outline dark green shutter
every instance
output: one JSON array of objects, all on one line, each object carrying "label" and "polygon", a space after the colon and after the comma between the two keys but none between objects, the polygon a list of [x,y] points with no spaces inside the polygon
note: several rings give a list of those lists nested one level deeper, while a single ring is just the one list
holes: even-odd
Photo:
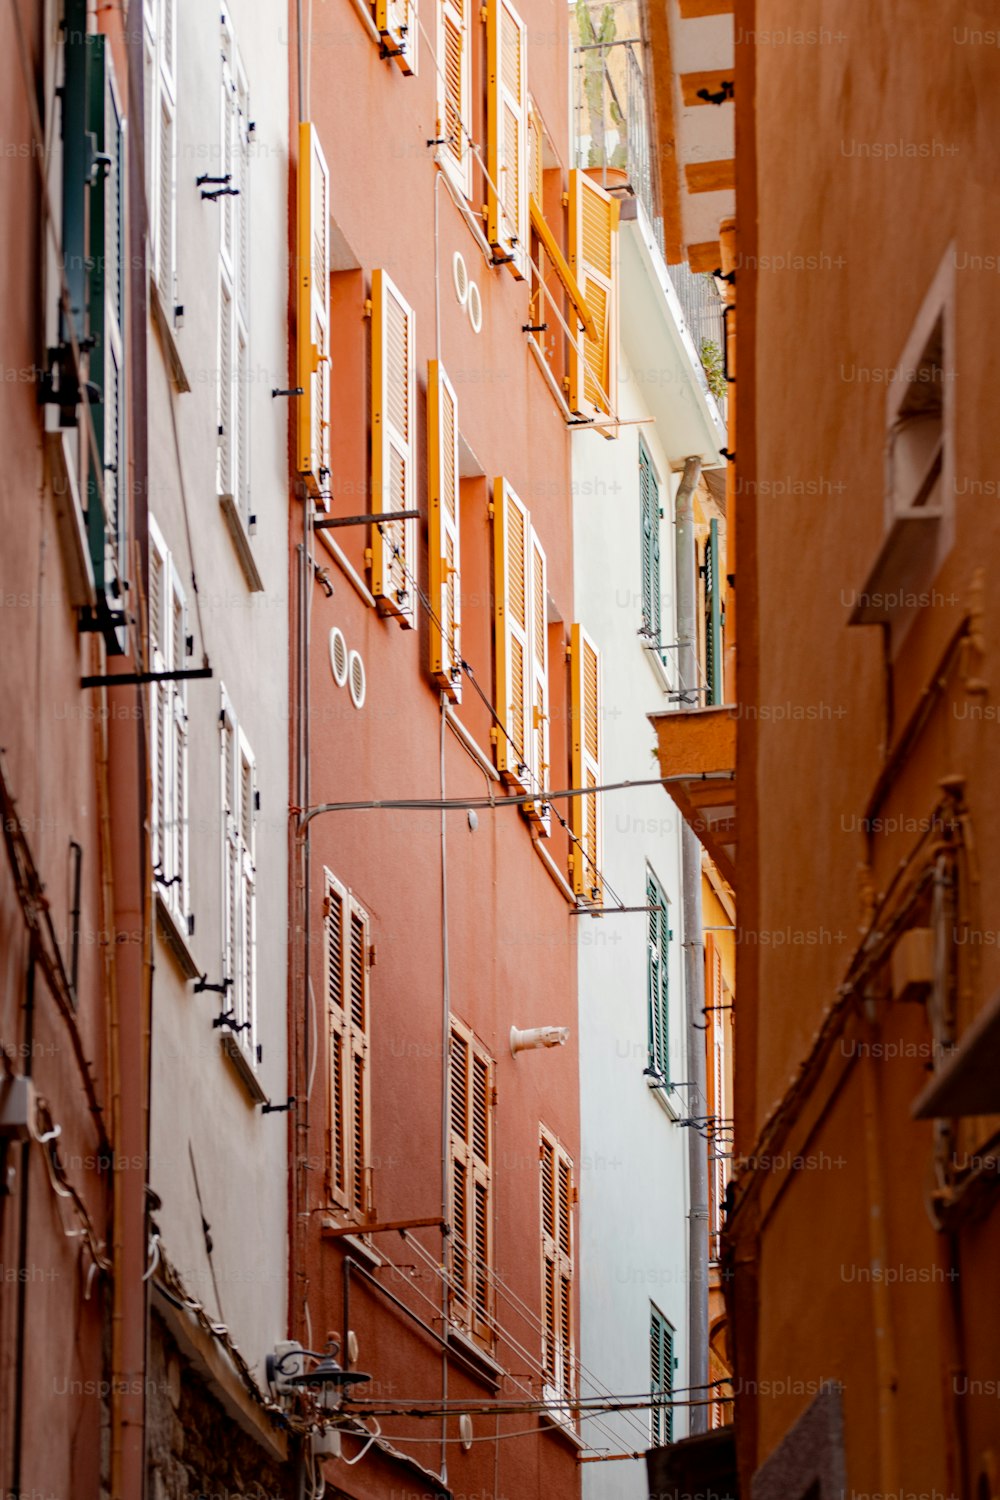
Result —
[{"label": "dark green shutter", "polygon": [[640,438],[639,444],[640,495],[642,544],[642,627],[645,635],[659,646],[660,640],[660,558],[659,535],[659,493],[657,481],[648,452]]},{"label": "dark green shutter", "polygon": [[[87,198],[95,148],[88,120],[88,63],[94,38],[87,36],[86,0],[65,0],[64,76],[61,100],[61,125],[63,152],[62,216],[62,252],[68,291],[73,331],[81,345],[86,337],[84,314],[87,296]],[[62,342],[69,342],[66,308],[60,303],[60,336]]]},{"label": "dark green shutter", "polygon": [[705,549],[705,622],[707,701],[710,706],[721,704],[723,698],[722,683],[723,675],[722,616],[719,559],[719,528],[717,519],[712,519]]},{"label": "dark green shutter", "polygon": [[[673,1329],[656,1307],[651,1303],[650,1334],[650,1361],[651,1393],[652,1397],[661,1396],[668,1401],[672,1399],[674,1363],[673,1348]],[[673,1441],[673,1409],[671,1405],[652,1405],[651,1410],[651,1446],[657,1447]]]},{"label": "dark green shutter", "polygon": [[646,892],[648,912],[647,981],[648,1035],[649,1068],[669,1082],[668,983],[669,933],[665,896],[658,882],[651,872],[647,872]]}]

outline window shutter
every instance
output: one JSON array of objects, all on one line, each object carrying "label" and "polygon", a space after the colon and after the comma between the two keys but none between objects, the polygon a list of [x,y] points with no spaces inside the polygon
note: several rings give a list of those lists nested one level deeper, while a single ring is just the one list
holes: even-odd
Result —
[{"label": "window shutter", "polygon": [[647,987],[649,1054],[649,1066],[657,1076],[666,1082],[670,1079],[669,1056],[669,931],[666,896],[652,872],[647,871],[646,902],[648,908]]},{"label": "window shutter", "polygon": [[330,1044],[328,1181],[332,1202],[361,1222],[371,1215],[369,1148],[370,1136],[369,1030],[370,1024],[370,925],[368,916],[348,891],[327,872],[324,938],[324,963]]},{"label": "window shutter", "polygon": [[640,492],[642,538],[641,543],[642,587],[642,629],[648,640],[660,648],[661,613],[660,564],[660,523],[659,488],[648,451],[640,438],[639,445]]},{"label": "window shutter", "polygon": [[525,806],[525,812],[530,820],[537,823],[546,836],[550,832],[551,814],[543,795],[549,789],[549,740],[550,736],[547,629],[547,580],[546,557],[536,535],[532,530],[530,542],[531,630],[530,671],[531,739],[529,752],[532,777],[532,788],[540,793],[540,801]]},{"label": "window shutter", "polygon": [[[90,133],[93,129],[88,87],[91,55],[96,46],[103,50],[106,39],[87,35],[87,9],[85,0],[65,0],[64,71],[61,104],[63,164],[62,197],[62,255],[74,333],[80,342],[84,339],[88,284],[87,270],[88,250],[86,235],[88,190],[94,185],[89,172]],[[60,337],[68,340],[65,310],[60,303]]]},{"label": "window shutter", "polygon": [[297,384],[305,393],[297,399],[297,467],[311,496],[324,502],[329,492],[330,357],[329,344],[329,173],[316,128],[310,122],[299,123],[297,271]]},{"label": "window shutter", "polygon": [[256,934],[255,911],[255,868],[254,864],[256,783],[254,758],[244,734],[239,731],[235,795],[236,842],[234,862],[234,878],[236,886],[238,945],[237,965],[238,975],[232,1002],[238,1024],[246,1028],[237,1033],[239,1043],[248,1056],[255,1059],[256,1013]]},{"label": "window shutter", "polygon": [[175,202],[176,194],[176,29],[175,0],[159,0],[159,22],[156,40],[157,67],[156,110],[157,119],[155,153],[155,199],[152,204],[154,277],[164,306],[171,315],[175,300],[176,254]]},{"label": "window shutter", "polygon": [[[152,767],[152,823],[151,836],[153,868],[165,879],[169,878],[167,867],[167,807],[168,769],[171,764],[170,744],[169,683],[161,680],[150,683],[150,744]],[[149,643],[149,668],[154,672],[166,672],[164,611],[169,594],[169,565],[163,542],[155,523],[150,516],[148,619]]]},{"label": "window shutter", "polygon": [[451,1225],[452,1311],[454,1318],[482,1343],[492,1345],[492,1170],[493,1062],[466,1028],[453,1019],[450,1037],[449,1078],[449,1151],[451,1186]]},{"label": "window shutter", "polygon": [[220,715],[221,737],[221,781],[223,900],[222,955],[223,977],[230,980],[230,1004],[234,1004],[238,984],[239,922],[239,866],[236,779],[237,723],[229,700],[224,690]]},{"label": "window shutter", "polygon": [[[372,361],[372,506],[373,513],[389,517],[393,511],[416,508],[417,487],[415,481],[415,315],[383,269],[373,272]],[[386,612],[395,615],[402,626],[413,627],[416,617],[416,572],[417,526],[413,518],[401,521],[383,520],[373,528],[371,555],[372,563],[372,591]]]},{"label": "window shutter", "polygon": [[572,1215],[575,1198],[572,1163],[567,1155],[543,1127],[540,1144],[542,1260],[542,1366],[545,1398],[563,1404],[571,1399],[575,1390],[575,1346],[573,1308],[574,1242]]},{"label": "window shutter", "polygon": [[543,144],[541,122],[529,102],[528,119],[528,181],[529,199],[533,199],[541,212],[543,208]]},{"label": "window shutter", "polygon": [[[170,846],[166,872],[173,882],[168,891],[169,904],[181,919],[185,931],[187,914],[190,909],[189,891],[188,744],[187,688],[185,680],[160,684],[165,690],[162,699],[164,719],[170,714],[170,764],[169,775],[170,797]],[[169,670],[176,671],[183,669],[187,660],[187,618],[185,598],[178,571],[171,560],[170,573],[170,633]]]},{"label": "window shutter", "polygon": [[[674,1362],[673,1349],[673,1329],[656,1307],[651,1303],[650,1326],[650,1352],[651,1396],[664,1396],[666,1403],[672,1399]],[[673,1407],[668,1404],[650,1406],[651,1446],[657,1447],[673,1441]]]},{"label": "window shutter", "polygon": [[586,332],[569,346],[570,408],[583,416],[614,415],[617,403],[618,311],[618,236],[619,204],[579,168],[569,173],[569,262],[596,327],[596,338]]},{"label": "window shutter", "polygon": [[708,705],[716,706],[722,703],[722,615],[719,570],[719,521],[713,517],[705,547],[705,609],[706,677],[708,689]]},{"label": "window shutter", "polygon": [[497,730],[497,768],[520,792],[529,791],[529,773],[531,698],[531,555],[530,548],[531,534],[528,513],[507,480],[498,477],[494,486],[494,582],[495,604],[497,714],[506,733]]},{"label": "window shutter", "polygon": [[[573,625],[571,635],[571,777],[573,787],[597,787],[601,778],[601,707],[600,656],[597,648],[580,625]],[[603,901],[603,886],[600,871],[602,855],[600,795],[595,794],[570,799],[570,829],[577,842],[571,849],[570,860],[573,888],[576,895],[591,904],[600,905]]]},{"label": "window shutter", "polygon": [[417,0],[376,0],[375,11],[375,22],[383,43],[384,55],[392,57],[405,75],[412,75],[417,73],[417,49],[419,29],[417,14]]},{"label": "window shutter", "polygon": [[454,703],[461,701],[461,627],[459,479],[457,397],[441,363],[434,359],[428,363],[428,498],[430,598],[432,614],[430,621],[430,673]]},{"label": "window shutter", "polygon": [[222,169],[239,195],[221,198],[219,360],[219,493],[231,496],[245,525],[249,522],[249,230],[249,110],[248,89],[228,16],[223,12],[222,38],[221,115]]},{"label": "window shutter", "polygon": [[526,275],[528,248],[528,156],[527,31],[516,10],[507,0],[489,0],[487,15],[488,41],[488,168],[487,237],[498,258],[508,258],[511,271],[520,280]]},{"label": "window shutter", "polygon": [[438,0],[438,24],[437,135],[444,138],[440,159],[460,192],[467,198],[471,196],[472,188],[471,170],[472,160],[468,131],[471,103],[470,0]]}]

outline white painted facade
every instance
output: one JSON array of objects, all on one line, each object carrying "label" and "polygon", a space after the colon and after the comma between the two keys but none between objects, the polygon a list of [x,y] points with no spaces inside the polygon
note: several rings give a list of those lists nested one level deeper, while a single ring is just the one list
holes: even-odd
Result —
[{"label": "white painted facade", "polygon": [[[686,1017],[682,970],[680,814],[662,788],[655,786],[603,798],[603,868],[607,883],[603,918],[580,917],[578,935],[582,1151],[581,1176],[581,1389],[586,1393],[648,1393],[650,1389],[650,1331],[653,1306],[673,1329],[674,1389],[687,1386],[688,1252],[688,1131],[676,1122],[688,1112],[689,1090],[666,1091],[650,1087],[647,985],[648,916],[640,912],[615,915],[613,892],[628,907],[645,907],[647,871],[652,869],[669,903],[669,1060],[671,1081],[686,1080]],[[685,458],[693,453],[716,465],[725,433],[680,320],[680,313],[648,221],[640,215],[621,224],[621,328],[618,412],[624,424],[613,442],[589,432],[574,437],[574,583],[580,621],[601,652],[603,782],[656,776],[653,732],[645,715],[668,706],[675,629],[673,499]],[[661,615],[666,671],[643,637],[639,441],[644,443],[659,483]],[[639,1500],[647,1494],[645,1463],[626,1460],[584,1466],[584,1500]],[[618,1453],[642,1452],[651,1442],[650,1414],[641,1412],[584,1421],[587,1443]],[[675,1440],[688,1432],[682,1407],[672,1421]]]},{"label": "white painted facade", "polygon": [[[150,513],[186,597],[186,631],[194,638],[187,666],[199,668],[206,653],[213,676],[187,683],[187,899],[193,932],[178,909],[173,943],[161,909],[155,947],[150,1184],[163,1205],[154,1214],[164,1252],[190,1292],[228,1330],[263,1387],[265,1355],[287,1332],[288,1114],[262,1114],[262,1100],[284,1103],[287,1095],[287,838],[289,723],[287,400],[270,393],[288,387],[288,49],[275,47],[287,18],[280,4],[241,0],[207,6],[199,0],[153,0],[147,8],[147,120],[152,128],[147,184],[153,236],[165,256],[164,216],[172,204],[175,225],[173,265],[154,264],[167,336],[152,309],[148,331]],[[227,408],[220,402],[222,301],[227,284],[235,304],[230,336],[245,341],[225,438],[238,447],[238,410],[243,420],[242,477],[233,478],[237,515],[225,518],[219,427]],[[162,181],[157,111],[172,107],[176,168],[173,186]],[[226,871],[230,859],[237,875],[235,957],[226,955]],[[252,754],[253,781],[227,795],[223,783],[223,745],[227,738],[236,776]],[[244,159],[234,167],[222,144],[226,119]],[[212,1022],[229,1009],[253,1025],[239,1032]],[[241,196],[203,197],[220,185],[228,172]],[[234,980],[224,992],[195,990],[194,973],[218,985]],[[173,25],[177,56],[162,58],[163,33]],[[236,1038],[245,1064],[238,1066],[223,1051]],[[178,900],[173,886],[161,889],[161,908]],[[229,214],[229,250],[222,256],[223,222]],[[244,262],[235,247],[242,229],[249,254]],[[240,937],[252,905],[256,929]],[[161,92],[164,60],[173,98]],[[197,575],[201,619],[190,582]],[[210,1226],[210,1259],[203,1222]]]}]

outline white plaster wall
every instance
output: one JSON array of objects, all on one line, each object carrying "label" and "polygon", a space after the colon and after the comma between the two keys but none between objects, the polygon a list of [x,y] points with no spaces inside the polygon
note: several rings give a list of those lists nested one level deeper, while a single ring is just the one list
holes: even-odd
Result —
[{"label": "white plaster wall", "polygon": [[[219,711],[223,683],[255,755],[260,803],[256,832],[257,924],[257,1038],[264,1048],[258,1076],[271,1099],[283,1102],[287,1094],[286,1003],[288,758],[287,400],[271,400],[271,388],[289,386],[287,310],[288,72],[286,9],[276,0],[227,0],[248,81],[255,132],[251,166],[250,420],[251,508],[258,520],[252,546],[265,591],[250,593],[216,494],[218,272],[221,205],[200,199],[196,176],[220,173],[220,7],[197,0],[178,0],[177,300],[186,310],[176,340],[192,391],[171,396],[165,360],[153,324],[149,324],[150,506],[186,583],[197,666],[203,649],[188,579],[191,571],[170,412],[174,401],[207,650],[214,677],[188,685],[191,903],[197,925],[190,944],[197,966],[217,983],[222,967],[222,873]],[[156,949],[151,1183],[164,1205],[156,1215],[166,1251],[193,1293],[225,1323],[262,1382],[264,1355],[286,1331],[288,1115],[262,1115],[220,1050],[220,1033],[210,1022],[231,1001],[213,993],[195,994],[162,941]],[[201,1226],[202,1211],[211,1228],[217,1304]],[[191,1155],[196,1164],[203,1208],[197,1202]]]},{"label": "white plaster wall", "polygon": [[[647,1064],[646,915],[612,915],[579,921],[580,1049],[582,1138],[581,1205],[581,1358],[605,1391],[648,1394],[650,1301],[656,1304],[675,1329],[675,1387],[687,1386],[687,1130],[677,1124],[642,1074]],[[638,634],[641,623],[641,555],[638,447],[640,431],[661,480],[662,642],[675,641],[672,500],[684,455],[665,452],[654,424],[624,426],[616,442],[586,432],[574,437],[574,504],[575,594],[579,618],[602,652],[602,780],[655,777],[654,735],[645,715],[669,706],[664,684]],[[606,795],[603,801],[604,873],[625,905],[644,906],[646,867],[651,864],[671,904],[670,989],[670,1050],[672,1079],[686,1079],[680,896],[680,818],[665,789],[654,787]],[[582,1473],[585,1500],[639,1500],[648,1493],[643,1462],[588,1464]],[[584,1423],[588,1442],[618,1452],[649,1447],[649,1415],[640,1413]],[[629,350],[623,347],[619,374],[620,414],[625,419],[649,417],[642,371],[629,366]],[[686,1434],[686,1415],[675,1412],[674,1438]],[[678,1114],[687,1111],[687,1089],[672,1096]],[[623,288],[623,296],[636,295],[638,280]]]}]

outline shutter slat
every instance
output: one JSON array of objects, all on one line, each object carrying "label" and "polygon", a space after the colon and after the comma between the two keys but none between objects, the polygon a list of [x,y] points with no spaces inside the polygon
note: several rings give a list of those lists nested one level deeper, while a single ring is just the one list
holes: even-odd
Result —
[{"label": "shutter slat", "polygon": [[329,437],[330,409],[329,350],[330,282],[329,247],[329,173],[316,128],[309,122],[300,122],[299,133],[297,204],[296,355],[297,383],[306,394],[296,402],[297,467],[311,496],[327,505],[329,485]]},{"label": "shutter slat", "polygon": [[585,332],[570,344],[570,407],[583,416],[614,415],[617,402],[618,316],[618,243],[619,204],[579,168],[569,173],[569,263],[591,315],[597,335]]},{"label": "shutter slat", "polygon": [[461,643],[460,538],[457,398],[441,363],[432,359],[428,365],[428,511],[430,592],[432,613],[429,632],[431,675],[454,702],[461,702]]},{"label": "shutter slat", "polygon": [[[571,633],[571,778],[575,787],[597,787],[601,778],[601,739],[600,654],[580,625],[573,625]],[[570,806],[570,830],[578,842],[571,851],[571,875],[575,894],[596,906],[603,902],[601,808],[597,793],[572,799]]]},{"label": "shutter slat", "polygon": [[525,25],[509,0],[489,0],[487,19],[488,75],[487,165],[488,171],[487,236],[498,258],[504,258],[513,274],[522,280],[527,270],[529,230],[528,223],[528,141],[527,49]]}]

